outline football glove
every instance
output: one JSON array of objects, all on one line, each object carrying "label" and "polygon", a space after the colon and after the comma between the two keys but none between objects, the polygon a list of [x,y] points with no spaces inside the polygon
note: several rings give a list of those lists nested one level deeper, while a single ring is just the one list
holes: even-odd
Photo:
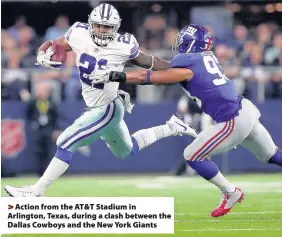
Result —
[{"label": "football glove", "polygon": [[113,71],[109,72],[101,71],[95,71],[90,75],[89,79],[92,80],[92,84],[105,83],[112,81],[113,82],[119,82],[121,83],[126,81],[126,73],[122,72]]},{"label": "football glove", "polygon": [[92,71],[94,72],[90,74],[89,79],[92,80],[92,84],[107,83],[110,81],[110,76],[109,72],[102,70],[95,70],[97,71]]},{"label": "football glove", "polygon": [[56,53],[54,50],[50,50],[48,48],[46,52],[42,51],[40,51],[37,56],[37,60],[38,64],[39,64],[45,67],[55,69],[61,69],[62,63],[60,62],[51,61],[51,57]]}]

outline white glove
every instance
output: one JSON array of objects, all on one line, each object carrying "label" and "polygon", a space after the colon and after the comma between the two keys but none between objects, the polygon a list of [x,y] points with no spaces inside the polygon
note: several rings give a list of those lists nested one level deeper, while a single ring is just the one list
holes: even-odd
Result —
[{"label": "white glove", "polygon": [[109,78],[109,72],[107,72],[104,70],[98,70],[94,71],[90,74],[89,79],[92,80],[92,84],[107,83],[110,81]]},{"label": "white glove", "polygon": [[60,69],[62,65],[62,63],[60,62],[51,61],[51,56],[55,54],[56,52],[54,50],[50,50],[50,47],[46,52],[42,51],[39,52],[37,56],[37,60],[38,64],[39,64],[45,67],[55,69]]},{"label": "white glove", "polygon": [[[123,102],[123,104],[126,112],[127,111],[130,115],[132,112],[132,110],[134,106],[135,105],[131,103],[131,99],[130,94],[122,90],[118,90],[117,92],[119,96]],[[122,97],[123,96],[125,97]]]}]

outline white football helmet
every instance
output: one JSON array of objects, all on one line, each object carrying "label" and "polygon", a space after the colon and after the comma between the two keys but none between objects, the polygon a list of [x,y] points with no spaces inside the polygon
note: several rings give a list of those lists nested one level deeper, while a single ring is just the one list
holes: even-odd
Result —
[{"label": "white football helmet", "polygon": [[105,3],[103,3],[94,8],[90,15],[88,19],[90,36],[97,45],[101,46],[105,46],[112,40],[113,40],[120,26],[121,20],[118,12],[112,5]]}]

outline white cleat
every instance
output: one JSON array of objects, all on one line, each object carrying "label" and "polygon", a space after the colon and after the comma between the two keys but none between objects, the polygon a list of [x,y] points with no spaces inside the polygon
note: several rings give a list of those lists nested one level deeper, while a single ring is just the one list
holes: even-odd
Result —
[{"label": "white cleat", "polygon": [[26,186],[19,188],[13,187],[9,185],[6,185],[5,188],[4,188],[8,195],[12,197],[43,197],[43,195],[35,194],[31,187],[32,186]]},{"label": "white cleat", "polygon": [[167,124],[173,132],[175,136],[180,135],[178,136],[189,135],[195,138],[197,137],[197,134],[195,130],[191,127],[189,125],[184,119],[183,116],[177,113],[171,117],[169,121],[166,122]]}]

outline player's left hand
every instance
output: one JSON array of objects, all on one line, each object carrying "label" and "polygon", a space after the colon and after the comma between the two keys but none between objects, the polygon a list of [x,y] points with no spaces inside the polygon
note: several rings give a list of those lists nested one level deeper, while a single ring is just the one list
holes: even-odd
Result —
[{"label": "player's left hand", "polygon": [[104,83],[108,83],[110,81],[109,74],[109,73],[103,70],[96,70],[98,71],[94,71],[91,75],[90,73],[89,79],[92,80],[92,84]]}]

